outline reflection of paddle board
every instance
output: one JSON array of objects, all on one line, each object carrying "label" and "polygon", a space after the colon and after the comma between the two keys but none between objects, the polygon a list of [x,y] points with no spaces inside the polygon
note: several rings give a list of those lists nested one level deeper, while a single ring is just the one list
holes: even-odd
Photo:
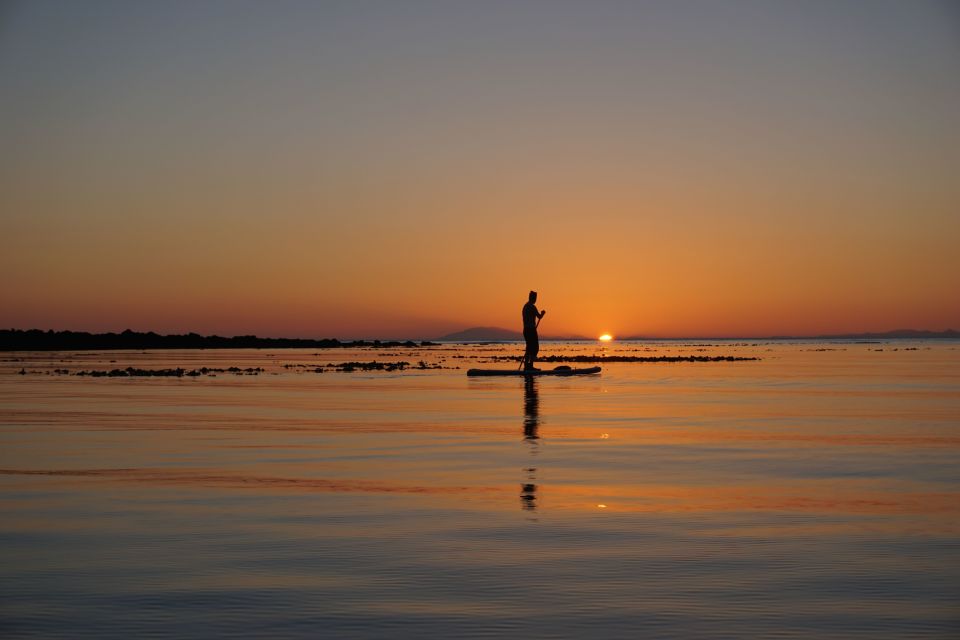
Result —
[{"label": "reflection of paddle board", "polygon": [[538,369],[531,370],[515,369],[471,369],[467,371],[467,376],[541,376],[545,375],[566,376],[595,374],[600,373],[601,367],[598,366],[586,368],[576,369],[564,365],[551,369],[540,370]]}]

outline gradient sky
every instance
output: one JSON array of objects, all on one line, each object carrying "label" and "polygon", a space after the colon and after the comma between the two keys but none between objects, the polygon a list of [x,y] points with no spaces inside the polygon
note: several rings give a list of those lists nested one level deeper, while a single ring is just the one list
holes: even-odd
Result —
[{"label": "gradient sky", "polygon": [[960,10],[955,2],[894,1],[438,2],[117,2],[32,0],[0,7],[0,327],[345,337],[428,337],[474,325],[517,327],[528,289],[539,289],[546,334],[769,335],[960,326]]}]

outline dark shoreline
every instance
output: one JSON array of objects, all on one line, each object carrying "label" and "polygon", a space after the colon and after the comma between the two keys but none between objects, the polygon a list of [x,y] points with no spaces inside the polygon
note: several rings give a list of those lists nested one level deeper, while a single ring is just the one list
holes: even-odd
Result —
[{"label": "dark shoreline", "polygon": [[267,348],[271,349],[308,348],[330,349],[363,347],[386,348],[414,348],[438,345],[428,341],[367,340],[343,341],[335,339],[261,338],[254,336],[203,336],[193,333],[178,335],[160,335],[153,332],[144,333],[127,330],[121,333],[92,334],[87,332],[26,330],[0,330],[0,351],[116,350],[171,349],[224,349]]}]

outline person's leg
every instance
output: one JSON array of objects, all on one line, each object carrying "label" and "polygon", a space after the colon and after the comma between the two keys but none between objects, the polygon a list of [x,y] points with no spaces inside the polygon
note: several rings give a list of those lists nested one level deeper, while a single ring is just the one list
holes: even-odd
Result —
[{"label": "person's leg", "polygon": [[528,348],[529,358],[526,365],[526,368],[533,369],[537,356],[539,352],[539,344],[538,337],[534,335],[528,342]]}]

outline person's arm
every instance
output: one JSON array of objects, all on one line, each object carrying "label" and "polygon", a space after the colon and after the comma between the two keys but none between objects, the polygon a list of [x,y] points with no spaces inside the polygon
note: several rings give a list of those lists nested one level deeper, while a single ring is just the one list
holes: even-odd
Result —
[{"label": "person's arm", "polygon": [[538,318],[542,319],[542,317],[546,314],[546,310],[545,310],[538,312]]}]

